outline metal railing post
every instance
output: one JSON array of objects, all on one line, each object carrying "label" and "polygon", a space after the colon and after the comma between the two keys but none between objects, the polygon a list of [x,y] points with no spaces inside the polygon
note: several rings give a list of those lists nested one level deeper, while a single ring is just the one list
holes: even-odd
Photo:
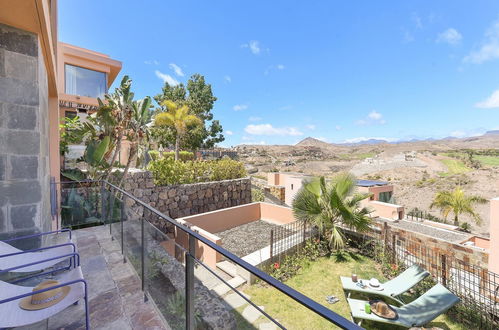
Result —
[{"label": "metal railing post", "polygon": [[270,259],[272,263],[273,261],[273,253],[274,237],[274,229],[271,229],[270,234]]},{"label": "metal railing post", "polygon": [[122,198],[121,211],[120,209],[121,214],[120,218],[121,236],[121,250],[123,257],[123,262],[126,263],[126,259],[124,245],[125,245],[124,238],[124,222],[126,219],[126,213],[125,215],[126,208],[125,210],[126,197],[124,194]]},{"label": "metal railing post", "polygon": [[145,290],[145,219],[143,216],[141,219],[141,284],[142,290],[144,293],[144,301],[147,301],[147,296]]},{"label": "metal railing post", "polygon": [[105,182],[103,181],[101,181],[101,219],[105,225],[106,222],[106,215],[105,190]]},{"label": "metal railing post", "polygon": [[189,250],[186,254],[185,285],[185,298],[186,326],[186,330],[192,330],[195,328],[195,324],[194,311],[195,307],[194,300],[195,302],[194,281],[194,259],[196,255],[196,241],[195,237],[189,234]]}]

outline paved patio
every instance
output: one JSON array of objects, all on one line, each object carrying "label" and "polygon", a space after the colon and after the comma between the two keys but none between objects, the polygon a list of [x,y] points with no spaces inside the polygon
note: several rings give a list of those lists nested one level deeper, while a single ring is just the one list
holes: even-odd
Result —
[{"label": "paved patio", "polygon": [[[90,320],[92,329],[170,329],[163,322],[156,310],[150,302],[144,302],[141,287],[141,281],[129,263],[123,263],[119,242],[111,240],[108,225],[78,230],[73,232],[81,259],[82,270],[85,278],[89,284],[89,300]],[[23,329],[85,329],[84,301],[82,301],[76,306],[72,306],[46,321],[22,328]]]}]

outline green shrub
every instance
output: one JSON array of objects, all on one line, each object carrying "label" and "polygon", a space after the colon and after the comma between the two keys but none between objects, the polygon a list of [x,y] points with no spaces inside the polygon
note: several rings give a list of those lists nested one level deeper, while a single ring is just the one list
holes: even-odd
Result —
[{"label": "green shrub", "polygon": [[252,189],[251,192],[252,198],[252,202],[264,202],[265,198],[264,193],[259,189]]},{"label": "green shrub", "polygon": [[[179,160],[186,161],[195,159],[194,154],[193,152],[185,151],[180,151],[179,154]],[[175,157],[175,152],[173,151],[169,151],[171,152],[163,152],[163,157],[166,158],[170,158],[174,159]]]},{"label": "green shrub", "polygon": [[148,170],[152,172],[155,184],[160,185],[187,184],[191,183],[216,181],[242,178],[247,176],[243,163],[228,159],[208,161],[175,161],[172,157],[168,157],[149,162]]},{"label": "green shrub", "polygon": [[153,161],[158,160],[160,158],[160,154],[159,151],[153,150],[149,151],[148,152],[149,155]]}]

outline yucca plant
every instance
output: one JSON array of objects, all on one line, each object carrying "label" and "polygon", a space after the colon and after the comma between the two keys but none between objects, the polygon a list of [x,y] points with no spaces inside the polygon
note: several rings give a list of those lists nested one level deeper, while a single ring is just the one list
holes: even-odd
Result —
[{"label": "yucca plant", "polygon": [[297,219],[305,221],[318,227],[319,231],[329,237],[329,243],[330,247],[337,249],[343,248],[345,244],[345,237],[340,226],[351,228],[361,232],[368,230],[371,220],[369,216],[370,210],[365,207],[361,207],[360,202],[370,196],[370,194],[360,193],[356,192],[356,178],[347,173],[340,173],[327,183],[325,177],[315,178],[305,184],[297,194],[292,205],[294,214]]},{"label": "yucca plant", "polygon": [[488,200],[480,196],[467,195],[459,186],[452,191],[445,191],[437,192],[431,205],[430,204],[430,209],[435,207],[440,209],[445,220],[451,212],[454,214],[454,225],[459,227],[459,216],[462,214],[467,214],[471,216],[477,224],[481,223],[481,216],[475,211],[474,206],[476,204],[486,204]]},{"label": "yucca plant", "polygon": [[188,127],[202,124],[202,120],[195,115],[190,113],[188,105],[179,105],[172,101],[166,100],[161,104],[167,108],[167,111],[159,113],[155,116],[154,125],[160,127],[169,127],[175,130],[175,160],[179,160],[179,154],[180,142],[182,138],[186,135]]}]

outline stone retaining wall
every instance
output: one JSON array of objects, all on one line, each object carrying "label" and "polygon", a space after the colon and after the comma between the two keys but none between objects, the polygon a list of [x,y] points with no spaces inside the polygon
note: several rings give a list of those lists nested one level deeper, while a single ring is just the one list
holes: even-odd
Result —
[{"label": "stone retaining wall", "polygon": [[488,252],[478,248],[468,247],[462,245],[438,238],[388,225],[388,235],[386,233],[382,224],[378,224],[382,231],[382,237],[389,236],[385,239],[392,240],[395,235],[397,240],[404,242],[407,246],[411,247],[411,253],[417,255],[422,249],[424,253],[428,253],[432,255],[439,256],[444,255],[459,261],[487,269],[489,254]]},{"label": "stone retaining wall", "polygon": [[252,178],[252,184],[262,190],[266,196],[270,195],[276,198],[278,202],[283,204],[285,201],[285,188],[284,186],[274,185],[268,185],[266,181],[256,178]]},{"label": "stone retaining wall", "polygon": [[[125,190],[129,192],[137,198],[148,204],[174,219],[234,206],[251,203],[251,179],[247,178],[190,184],[162,186],[156,186],[153,181],[152,173],[144,171],[132,171],[129,176],[124,186]],[[141,207],[134,205],[133,201],[129,201],[127,206],[132,208],[141,216],[143,212]]]}]

